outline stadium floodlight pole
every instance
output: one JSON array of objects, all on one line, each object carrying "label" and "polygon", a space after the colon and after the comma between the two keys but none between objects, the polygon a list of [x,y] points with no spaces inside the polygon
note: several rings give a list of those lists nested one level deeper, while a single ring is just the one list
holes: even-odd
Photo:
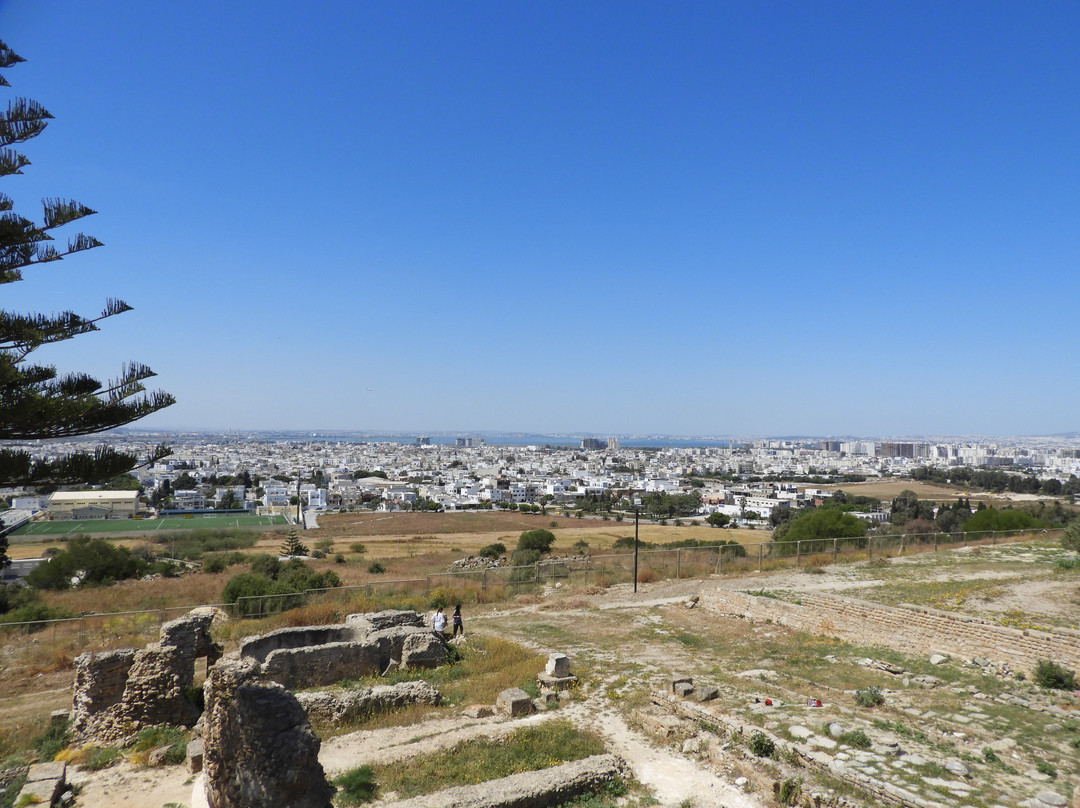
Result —
[{"label": "stadium floodlight pole", "polygon": [[301,498],[301,475],[298,471],[297,490],[297,503],[296,518],[298,526],[301,522],[301,508],[300,504]]},{"label": "stadium floodlight pole", "polygon": [[636,594],[638,583],[638,563],[639,541],[638,537],[639,527],[639,515],[641,500],[638,496],[633,499],[635,511],[635,526],[634,549],[633,580],[633,590]]}]

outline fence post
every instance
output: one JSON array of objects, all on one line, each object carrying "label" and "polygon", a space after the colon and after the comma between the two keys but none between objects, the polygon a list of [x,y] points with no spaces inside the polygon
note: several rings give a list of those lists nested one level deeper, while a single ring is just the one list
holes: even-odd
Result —
[{"label": "fence post", "polygon": [[764,544],[760,542],[758,544],[758,571],[760,572],[762,569],[763,552],[763,548]]},{"label": "fence post", "polygon": [[801,544],[802,540],[797,540],[797,549],[796,566],[798,569],[801,565]]},{"label": "fence post", "polygon": [[869,537],[867,545],[868,557],[868,561],[872,561],[873,543],[873,537]]},{"label": "fence post", "polygon": [[833,542],[833,560],[834,566],[837,562],[838,556],[838,539],[834,537]]},{"label": "fence post", "polygon": [[992,531],[991,537],[991,541],[992,545],[996,545],[996,532],[998,531],[994,530],[996,531]]},{"label": "fence post", "polygon": [[677,580],[681,578],[681,548],[676,548],[676,576],[675,576]]}]

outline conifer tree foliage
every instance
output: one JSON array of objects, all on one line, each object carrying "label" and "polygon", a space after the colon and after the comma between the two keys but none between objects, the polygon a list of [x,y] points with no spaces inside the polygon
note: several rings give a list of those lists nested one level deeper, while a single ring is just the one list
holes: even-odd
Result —
[{"label": "conifer tree foliage", "polygon": [[[28,361],[37,348],[98,330],[100,320],[131,310],[125,302],[110,298],[97,316],[84,316],[68,311],[51,315],[0,310],[0,440],[33,440],[62,438],[99,433],[132,422],[174,403],[174,396],[158,391],[147,393],[142,382],[155,375],[146,365],[128,362],[117,379],[103,383],[85,373],[58,373],[57,368]],[[22,280],[24,271],[103,245],[96,238],[79,232],[68,236],[64,245],[59,245],[55,231],[96,212],[78,202],[57,198],[42,199],[44,213],[40,224],[15,212],[12,199],[0,192],[0,285]],[[34,460],[29,452],[0,447],[0,485],[72,484],[97,482],[139,466],[140,458],[104,446],[93,452],[77,452],[49,460]],[[0,114],[0,178],[20,174],[30,161],[13,146],[34,138],[44,130],[52,116],[36,101],[15,97]],[[0,41],[0,69],[9,69],[24,60]],[[151,462],[169,453],[166,446],[158,446],[144,462]],[[11,86],[0,73],[0,86]]]}]

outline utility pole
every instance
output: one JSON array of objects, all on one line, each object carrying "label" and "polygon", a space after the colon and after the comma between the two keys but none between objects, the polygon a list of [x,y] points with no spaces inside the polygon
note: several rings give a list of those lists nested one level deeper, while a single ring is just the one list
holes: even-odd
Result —
[{"label": "utility pole", "polygon": [[640,498],[634,498],[635,516],[634,558],[633,569],[633,592],[637,593],[638,579],[639,525]]}]

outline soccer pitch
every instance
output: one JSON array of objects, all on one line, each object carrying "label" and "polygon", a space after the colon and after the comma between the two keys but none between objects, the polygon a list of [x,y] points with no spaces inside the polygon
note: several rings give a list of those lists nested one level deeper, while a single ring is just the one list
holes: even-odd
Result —
[{"label": "soccer pitch", "polygon": [[261,516],[245,514],[236,516],[212,515],[170,516],[152,519],[82,520],[36,522],[21,527],[12,532],[12,536],[55,535],[69,535],[136,532],[143,533],[158,531],[201,529],[220,529],[240,527],[269,527],[286,525],[289,521],[283,516]]}]

